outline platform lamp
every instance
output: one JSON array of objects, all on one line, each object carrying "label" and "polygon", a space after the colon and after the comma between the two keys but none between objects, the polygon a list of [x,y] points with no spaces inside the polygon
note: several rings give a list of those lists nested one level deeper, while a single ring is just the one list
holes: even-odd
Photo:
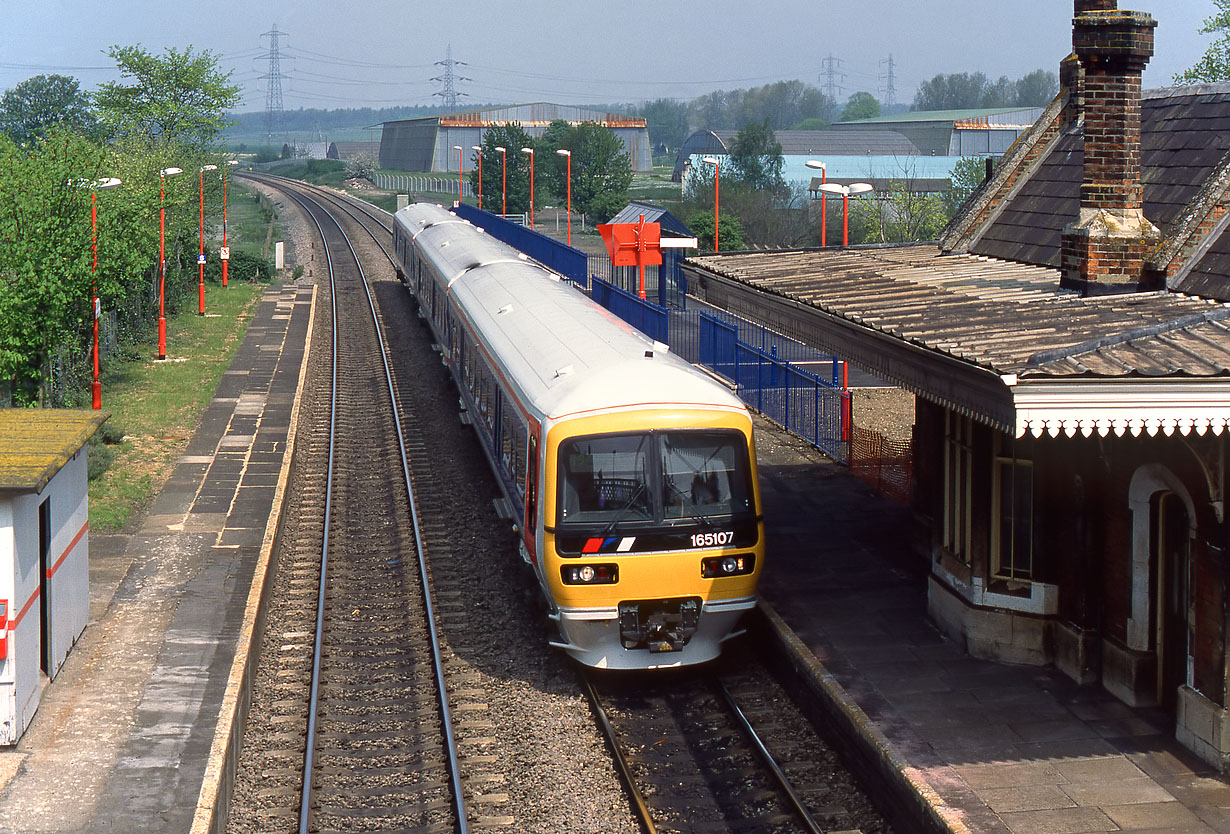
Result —
[{"label": "platform lamp", "polygon": [[[827,244],[827,226],[826,215],[827,195],[822,192],[821,203],[821,247],[824,248]],[[808,168],[817,169],[821,171],[821,185],[826,184],[827,180],[826,178],[827,174],[825,163],[817,160],[808,160],[804,163]]]},{"label": "platform lamp", "polygon": [[479,209],[482,210],[482,148],[479,146],[471,146],[471,149],[477,153],[478,190],[477,191],[477,204]]},{"label": "platform lamp", "polygon": [[453,149],[458,150],[459,170],[459,188],[458,203],[460,204],[463,199],[463,176],[464,172],[463,151],[463,146],[453,146]]},{"label": "platform lamp", "polygon": [[567,245],[571,247],[571,151],[564,149],[557,149],[556,154],[566,157],[567,162],[566,169],[566,191],[567,197],[566,204],[567,226]]},{"label": "platform lamp", "polygon": [[506,196],[506,165],[507,149],[501,146],[495,146],[494,150],[501,154],[502,164],[502,207],[501,216],[507,215]]},{"label": "platform lamp", "polygon": [[122,181],[117,178],[105,178],[91,183],[91,219],[92,241],[92,299],[93,339],[92,358],[93,362],[92,405],[93,410],[101,410],[100,360],[99,351],[99,329],[100,305],[97,293],[98,235],[97,230],[97,191],[118,187]]},{"label": "platform lamp", "polygon": [[534,150],[529,147],[522,147],[521,151],[529,155],[530,163],[530,200],[529,204],[530,226],[532,231],[534,228]]},{"label": "platform lamp", "polygon": [[166,360],[166,330],[165,307],[165,181],[167,177],[182,173],[182,169],[175,167],[169,167],[160,170],[160,250],[159,273],[159,309],[160,313],[158,327],[158,360]]},{"label": "platform lamp", "polygon": [[714,242],[714,251],[716,254],[719,250],[719,180],[720,164],[718,158],[711,156],[705,156],[703,161],[714,166],[715,179]]},{"label": "platform lamp", "polygon": [[874,189],[869,183],[853,183],[847,186],[838,184],[826,184],[821,185],[821,191],[843,196],[843,247],[848,245],[848,200],[850,196],[870,192]]},{"label": "platform lamp", "polygon": [[238,166],[238,160],[228,160],[220,173],[220,178],[222,182],[222,200],[223,204],[222,221],[222,242],[220,250],[220,256],[223,288],[228,287],[228,267],[230,254],[227,239],[227,199],[228,179],[226,172],[230,166]]},{"label": "platform lamp", "polygon": [[198,315],[205,316],[204,299],[204,273],[206,261],[204,243],[204,172],[217,170],[219,166],[212,164],[206,164],[199,169],[200,245],[198,259],[199,282],[198,287]]}]

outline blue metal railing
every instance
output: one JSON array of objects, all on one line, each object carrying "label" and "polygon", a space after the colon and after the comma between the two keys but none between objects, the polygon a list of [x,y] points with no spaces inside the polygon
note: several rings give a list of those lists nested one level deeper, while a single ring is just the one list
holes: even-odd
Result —
[{"label": "blue metal railing", "polygon": [[520,251],[582,287],[586,286],[587,266],[585,254],[541,233],[465,203],[460,203],[453,210],[458,216],[483,229],[497,239]]},{"label": "blue metal railing", "polygon": [[[832,356],[725,311],[710,309],[685,309],[686,285],[673,250],[667,250],[663,267],[646,269],[646,300],[638,297],[639,276],[634,268],[612,268],[606,256],[589,256],[543,234],[463,203],[454,210],[460,216],[588,290],[593,300],[653,339],[665,343],[681,358],[708,368],[731,382],[742,400],[842,463],[850,462],[850,396],[838,383],[839,363]],[[802,366],[828,370],[827,378]]]}]

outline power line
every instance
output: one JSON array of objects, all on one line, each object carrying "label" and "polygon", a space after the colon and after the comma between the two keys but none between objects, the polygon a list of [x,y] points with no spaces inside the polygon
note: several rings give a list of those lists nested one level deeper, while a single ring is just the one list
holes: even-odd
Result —
[{"label": "power line", "polygon": [[283,112],[282,78],[280,66],[279,36],[287,33],[279,32],[275,23],[270,32],[262,33],[261,37],[270,37],[270,46],[267,55],[269,62],[269,73],[264,77],[268,82],[266,102],[267,128],[269,138],[281,132]]},{"label": "power line", "polygon": [[437,92],[432,95],[441,98],[446,110],[453,111],[457,109],[459,96],[465,96],[469,94],[456,90],[455,81],[469,81],[473,79],[455,75],[454,70],[455,66],[466,66],[464,62],[456,61],[452,58],[451,43],[447,48],[445,61],[436,62],[436,66],[445,66],[444,75],[435,77],[429,80],[442,82],[444,86],[443,90]]},{"label": "power line", "polygon": [[884,88],[883,103],[886,108],[892,108],[896,103],[895,70],[895,62],[892,54],[890,53],[886,61],[880,61],[881,65],[887,64],[887,74],[880,77],[886,79],[886,83]]},{"label": "power line", "polygon": [[842,60],[831,55],[822,60],[823,71],[819,78],[820,82],[825,93],[832,101],[836,102],[839,96],[844,90],[838,79],[844,82],[846,74],[840,70]]}]

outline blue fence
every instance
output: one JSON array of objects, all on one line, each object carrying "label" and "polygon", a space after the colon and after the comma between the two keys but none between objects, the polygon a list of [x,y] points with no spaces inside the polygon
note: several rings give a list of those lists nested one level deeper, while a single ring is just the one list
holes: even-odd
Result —
[{"label": "blue fence", "polygon": [[[685,309],[686,286],[674,252],[668,249],[663,267],[646,269],[646,301],[638,298],[636,269],[613,268],[604,256],[591,256],[542,234],[464,203],[454,210],[461,217],[583,287],[588,286],[592,299],[653,339],[668,344],[673,352],[690,362],[706,366],[732,383],[743,401],[844,464],[850,461],[850,395],[838,385],[838,364],[831,356],[737,316],[718,310]],[[828,370],[827,377],[805,369]]]},{"label": "blue fence", "polygon": [[[722,311],[669,309],[640,299],[637,295],[594,276],[591,293],[593,300],[655,340],[666,343],[682,359],[708,368],[732,383],[742,400],[842,463],[849,462],[850,398],[835,381],[811,372],[785,357],[792,356],[801,361],[821,361],[834,369],[830,373],[835,377],[837,362],[815,350]],[[768,346],[767,350],[748,342],[749,338]]]},{"label": "blue fence", "polygon": [[497,239],[515,248],[554,271],[580,285],[585,287],[587,279],[587,263],[585,254],[554,239],[496,215],[479,209],[463,202],[454,208],[455,214],[483,229]]},{"label": "blue fence", "polygon": [[641,300],[638,296],[594,275],[591,279],[591,299],[654,340],[669,344],[669,318],[667,309],[649,302]]}]

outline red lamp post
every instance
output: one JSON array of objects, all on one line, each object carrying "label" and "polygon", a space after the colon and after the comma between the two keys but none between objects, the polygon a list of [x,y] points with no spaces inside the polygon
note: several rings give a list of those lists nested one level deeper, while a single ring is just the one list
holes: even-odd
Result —
[{"label": "red lamp post", "polygon": [[841,195],[843,199],[843,247],[848,245],[848,202],[849,196],[870,192],[874,189],[869,183],[853,183],[847,186],[838,184],[826,184],[821,185],[821,191]]},{"label": "red lamp post", "polygon": [[703,161],[714,165],[715,181],[715,198],[714,241],[714,253],[719,252],[719,192],[720,164],[718,158],[711,156],[703,157]]},{"label": "red lamp post", "polygon": [[92,357],[93,363],[92,398],[92,409],[101,410],[100,358],[99,353],[99,328],[100,304],[98,299],[96,278],[98,258],[97,231],[97,190],[102,189],[113,188],[121,184],[121,180],[114,178],[107,178],[92,183],[91,200],[92,259],[92,297],[93,343]]},{"label": "red lamp post", "polygon": [[[228,286],[229,247],[227,241],[227,199],[228,179],[225,166],[220,176],[222,183],[223,210],[222,217],[222,241],[220,253],[223,289]],[[233,166],[238,164],[237,160],[227,160],[227,166]]]},{"label": "red lamp post", "polygon": [[502,166],[502,207],[501,216],[507,215],[506,194],[506,165],[507,149],[497,145],[494,149],[501,154]]},{"label": "red lamp post", "polygon": [[169,167],[159,171],[160,177],[160,249],[159,272],[159,308],[160,312],[158,327],[158,360],[166,360],[166,330],[165,307],[165,181],[166,177],[182,173],[182,169],[174,167]]},{"label": "red lamp post", "polygon": [[[827,244],[827,222],[826,215],[827,195],[822,190],[821,203],[821,247],[824,248]],[[827,173],[825,163],[815,160],[806,160],[805,165],[810,168],[821,170],[821,186],[827,183]]]},{"label": "red lamp post", "polygon": [[559,149],[555,153],[565,157],[567,161],[566,172],[566,186],[567,200],[566,204],[567,224],[567,245],[571,246],[571,150]]},{"label": "red lamp post", "polygon": [[534,149],[527,147],[520,149],[525,153],[529,155],[530,161],[530,202],[529,206],[530,226],[532,231],[534,228]]},{"label": "red lamp post", "polygon": [[200,246],[198,260],[199,281],[198,286],[198,315],[205,315],[204,302],[204,277],[205,261],[204,236],[204,172],[217,170],[217,165],[207,164],[199,169],[200,221]]},{"label": "red lamp post", "polygon": [[463,199],[463,168],[464,168],[462,156],[463,150],[462,146],[453,146],[453,149],[458,150],[459,169],[458,173],[459,179],[459,186],[458,203],[460,204]]},{"label": "red lamp post", "polygon": [[477,204],[479,209],[482,210],[482,148],[479,146],[470,146],[477,154],[478,187],[477,194]]}]

